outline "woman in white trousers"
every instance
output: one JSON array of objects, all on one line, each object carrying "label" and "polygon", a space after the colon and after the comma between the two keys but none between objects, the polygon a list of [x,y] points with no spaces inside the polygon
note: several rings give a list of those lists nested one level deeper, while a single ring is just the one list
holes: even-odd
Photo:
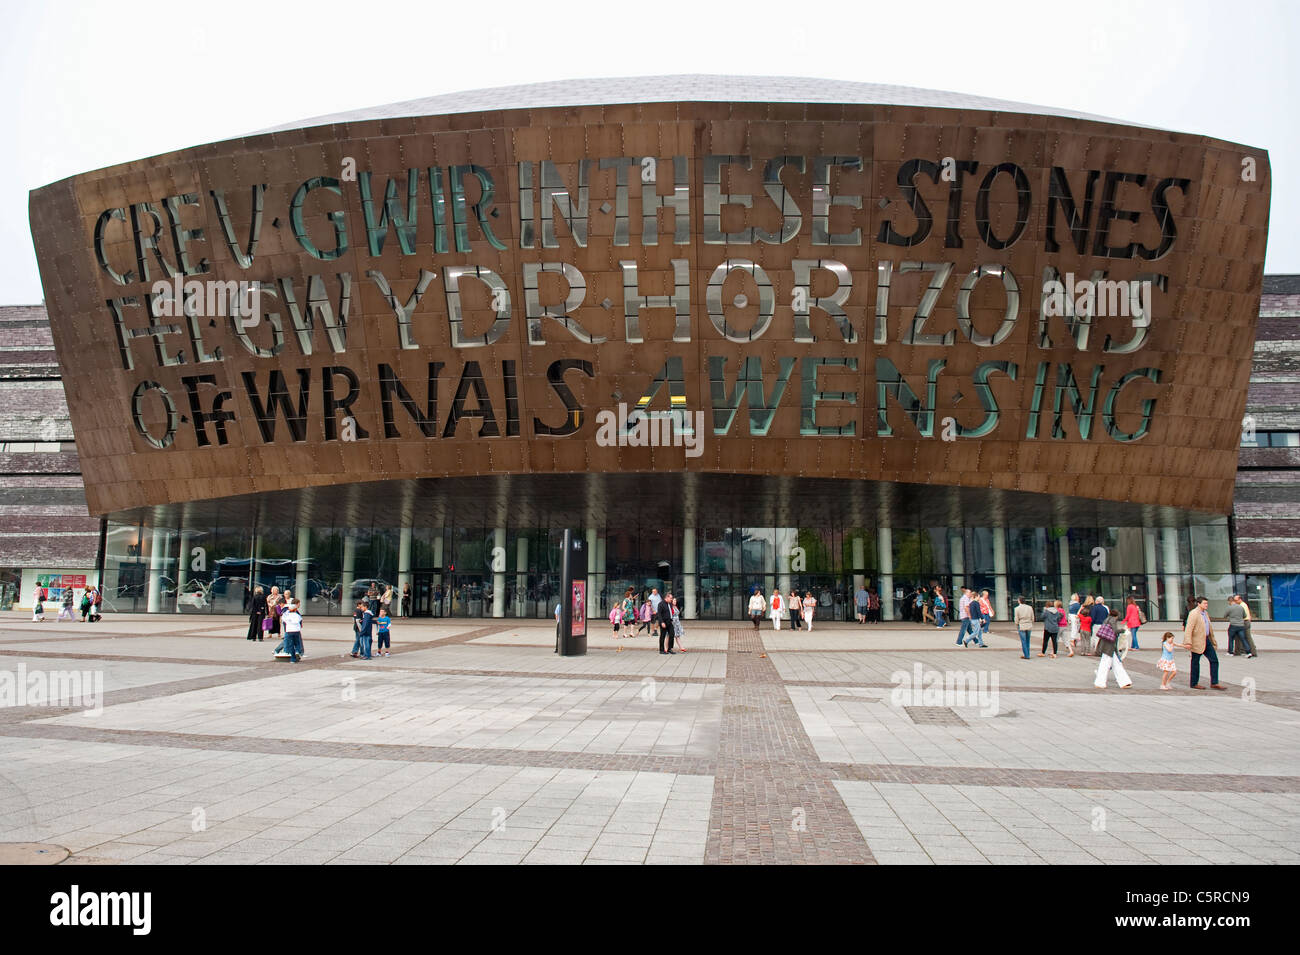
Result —
[{"label": "woman in white trousers", "polygon": [[1132,682],[1124,667],[1117,648],[1118,638],[1115,628],[1119,620],[1113,613],[1107,620],[1096,628],[1093,635],[1098,647],[1100,658],[1094,683],[1095,687],[1104,689],[1107,685],[1108,674],[1113,668],[1117,684],[1121,688],[1131,687]]},{"label": "woman in white trousers", "polygon": [[782,616],[784,612],[782,605],[782,601],[779,590],[774,590],[768,605],[770,616],[774,626],[774,630],[779,631]]}]

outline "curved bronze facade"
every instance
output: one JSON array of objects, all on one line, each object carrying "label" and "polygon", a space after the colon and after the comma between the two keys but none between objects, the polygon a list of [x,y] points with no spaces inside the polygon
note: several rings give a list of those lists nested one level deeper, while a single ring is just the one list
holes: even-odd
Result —
[{"label": "curved bronze facade", "polygon": [[[1267,153],[1204,137],[1048,115],[889,105],[676,102],[478,112],[332,123],[217,143],[78,176],[33,192],[30,218],[92,514],[312,486],[478,474],[684,471],[855,479],[1053,494],[1224,513],[1229,512],[1263,270],[1269,199]],[[261,282],[253,316],[224,314],[224,283]],[[639,400],[648,410],[686,413],[651,430],[624,424]],[[194,314],[167,315],[173,297],[198,291]]]}]

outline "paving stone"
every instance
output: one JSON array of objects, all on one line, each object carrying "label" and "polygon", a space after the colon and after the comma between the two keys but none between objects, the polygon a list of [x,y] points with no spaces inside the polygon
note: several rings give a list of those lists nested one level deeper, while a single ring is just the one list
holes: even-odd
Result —
[{"label": "paving stone", "polygon": [[[664,658],[628,643],[620,654],[596,641],[587,657],[559,659],[550,654],[546,626],[464,623],[412,624],[400,656],[360,667],[323,637],[307,666],[288,672],[242,639],[228,622],[141,618],[139,633],[72,635],[56,646],[0,619],[0,663],[50,667],[59,659],[106,670],[105,711],[93,720],[61,708],[0,709],[0,841],[48,841],[72,851],[68,864],[292,864],[519,862],[688,864],[742,862],[1032,863],[1300,863],[1300,833],[1286,825],[1300,782],[1293,717],[1300,705],[1300,653],[1270,649],[1262,659],[1269,683],[1251,704],[1236,695],[1159,694],[1153,664],[1134,660],[1135,692],[1092,694],[1086,660],[1007,666],[1014,649],[961,654],[901,625],[865,632],[831,624],[805,635],[697,625],[702,652]],[[957,703],[945,723],[890,705],[891,676],[916,664],[935,669],[982,667],[1001,676],[997,716]],[[1169,810],[1194,793],[1212,803],[1190,820]],[[1099,714],[1134,732],[1102,740],[1094,730]],[[1175,730],[1190,721],[1202,729],[1195,750],[1185,748]],[[344,676],[356,680],[357,699],[345,703],[339,691]],[[655,680],[655,703],[642,700],[643,676]],[[1105,832],[1092,831],[1096,809],[1105,809]],[[191,829],[195,808],[205,812],[206,829]]]}]

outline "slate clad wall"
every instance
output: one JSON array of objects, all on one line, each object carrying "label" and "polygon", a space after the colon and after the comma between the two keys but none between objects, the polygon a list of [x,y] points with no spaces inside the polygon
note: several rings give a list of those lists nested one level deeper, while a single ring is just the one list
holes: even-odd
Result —
[{"label": "slate clad wall", "polygon": [[[1236,554],[1239,573],[1300,573],[1300,448],[1242,448],[1233,509]],[[1265,278],[1252,377],[1248,394],[1247,411],[1259,431],[1300,431],[1300,276],[1270,276]]]},{"label": "slate clad wall", "polygon": [[89,515],[68,411],[51,338],[48,318],[43,306],[0,306],[0,444],[59,443],[59,451],[33,452],[0,452],[0,567],[88,568],[95,565],[100,522]]}]

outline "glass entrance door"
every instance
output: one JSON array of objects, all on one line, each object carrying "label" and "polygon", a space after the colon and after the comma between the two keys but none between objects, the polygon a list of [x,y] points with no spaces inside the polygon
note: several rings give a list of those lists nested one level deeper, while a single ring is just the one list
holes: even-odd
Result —
[{"label": "glass entrance door", "polygon": [[479,618],[491,614],[491,576],[481,574],[455,574],[450,577],[449,598],[447,602],[447,614],[451,616]]},{"label": "glass entrance door", "polygon": [[442,585],[443,575],[439,570],[412,571],[412,615],[418,617],[439,617],[445,615],[444,589]]}]

